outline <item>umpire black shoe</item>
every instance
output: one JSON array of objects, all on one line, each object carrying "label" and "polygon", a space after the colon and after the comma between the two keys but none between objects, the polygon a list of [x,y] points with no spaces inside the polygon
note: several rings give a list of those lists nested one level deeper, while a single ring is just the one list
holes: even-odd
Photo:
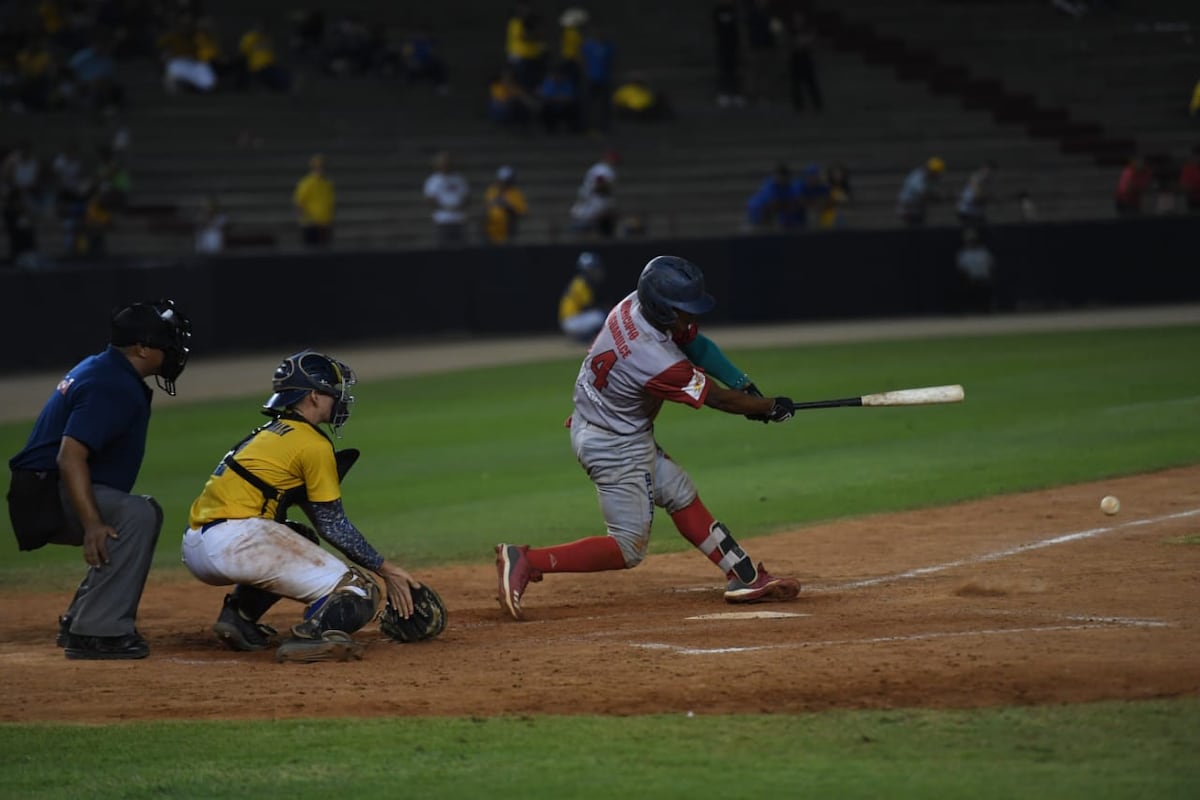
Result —
[{"label": "umpire black shoe", "polygon": [[146,658],[149,653],[148,643],[138,634],[134,633],[122,636],[102,637],[68,634],[65,647],[65,657],[74,660],[129,660]]}]

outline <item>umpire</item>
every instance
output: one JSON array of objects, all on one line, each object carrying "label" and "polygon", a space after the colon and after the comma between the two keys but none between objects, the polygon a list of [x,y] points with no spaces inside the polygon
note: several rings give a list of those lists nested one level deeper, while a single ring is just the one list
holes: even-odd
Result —
[{"label": "umpire", "polygon": [[83,359],[66,374],[44,406],[23,449],[8,462],[12,473],[8,501],[10,518],[21,550],[34,550],[49,543],[82,546],[89,569],[66,613],[60,618],[57,641],[69,659],[139,659],[148,656],[148,645],[135,628],[137,611],[163,521],[162,509],[152,497],[130,494],[143,461],[153,392],[144,379],[155,375],[158,387],[174,397],[175,383],[188,361],[191,324],[170,299],[131,304],[112,315],[110,344],[104,351]]}]

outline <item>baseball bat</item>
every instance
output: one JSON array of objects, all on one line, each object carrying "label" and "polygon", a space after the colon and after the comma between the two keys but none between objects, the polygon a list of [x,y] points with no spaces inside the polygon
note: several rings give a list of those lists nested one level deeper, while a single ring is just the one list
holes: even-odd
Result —
[{"label": "baseball bat", "polygon": [[795,403],[796,410],[819,408],[871,406],[902,406],[938,404],[961,402],[965,397],[962,385],[945,385],[939,386],[905,389],[845,398]]}]

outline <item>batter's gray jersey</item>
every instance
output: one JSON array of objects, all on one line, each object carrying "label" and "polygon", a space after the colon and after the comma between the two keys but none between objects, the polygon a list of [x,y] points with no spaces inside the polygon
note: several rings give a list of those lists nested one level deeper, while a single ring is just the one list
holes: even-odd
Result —
[{"label": "batter's gray jersey", "polygon": [[651,429],[664,400],[684,403],[697,408],[702,406],[710,387],[706,375],[691,363],[669,334],[656,329],[642,315],[635,291],[617,304],[609,314],[582,364],[575,384],[573,418],[619,434],[633,434]]}]

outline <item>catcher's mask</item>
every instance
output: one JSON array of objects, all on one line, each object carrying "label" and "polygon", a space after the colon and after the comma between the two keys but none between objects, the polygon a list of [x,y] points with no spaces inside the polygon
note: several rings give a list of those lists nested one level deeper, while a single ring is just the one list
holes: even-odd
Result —
[{"label": "catcher's mask", "polygon": [[637,287],[637,295],[644,316],[653,324],[664,327],[672,326],[678,318],[677,309],[694,314],[708,313],[715,305],[715,299],[706,292],[704,278],[700,269],[690,261],[676,256],[657,256],[648,262],[640,275]]},{"label": "catcher's mask", "polygon": [[155,301],[135,303],[119,310],[112,317],[110,323],[110,344],[121,347],[137,344],[162,350],[164,354],[163,362],[155,377],[157,385],[171,396],[176,396],[175,382],[183,372],[190,354],[191,322],[177,307],[171,299],[161,299]]},{"label": "catcher's mask", "polygon": [[293,406],[313,391],[333,397],[334,403],[329,424],[336,437],[340,437],[340,429],[349,419],[354,402],[354,398],[350,391],[357,381],[354,371],[346,364],[314,350],[305,350],[285,357],[275,370],[273,378],[273,394],[264,405],[264,412],[272,416]]}]

